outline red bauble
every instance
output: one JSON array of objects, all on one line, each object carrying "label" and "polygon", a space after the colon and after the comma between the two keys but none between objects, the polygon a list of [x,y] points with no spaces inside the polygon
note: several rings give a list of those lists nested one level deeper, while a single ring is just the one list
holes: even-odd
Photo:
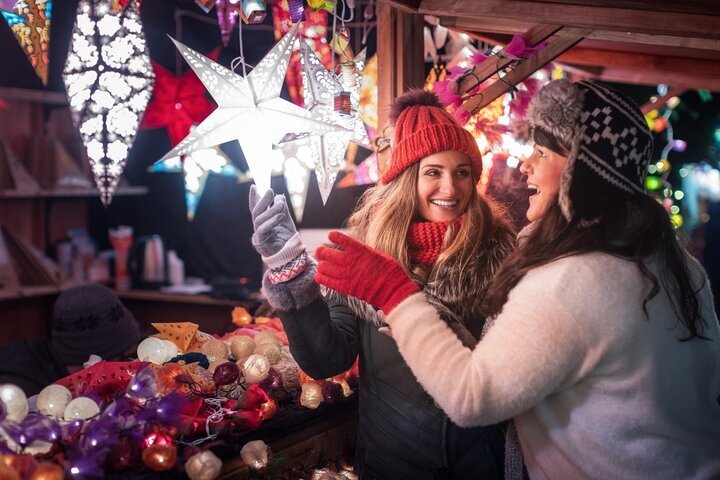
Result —
[{"label": "red bauble", "polygon": [[164,471],[172,469],[175,465],[177,460],[177,451],[175,445],[154,445],[143,450],[142,456],[143,463],[149,468],[154,471]]},{"label": "red bauble", "polygon": [[226,362],[217,366],[213,374],[213,380],[217,387],[229,385],[235,382],[239,376],[239,367],[233,362]]},{"label": "red bauble", "polygon": [[266,402],[259,405],[259,408],[262,414],[263,421],[268,420],[275,416],[277,412],[278,408],[276,401],[272,398],[268,398]]},{"label": "red bauble", "polygon": [[120,471],[128,470],[132,468],[138,459],[139,451],[129,437],[121,437],[119,442],[109,453],[105,461],[105,465],[109,470]]},{"label": "red bauble", "polygon": [[343,390],[341,385],[331,381],[327,381],[322,387],[323,401],[328,404],[333,404],[341,402],[344,398]]},{"label": "red bauble", "polygon": [[144,445],[147,447],[158,446],[164,446],[173,445],[173,439],[168,435],[163,433],[157,432],[150,432],[145,436],[144,441]]}]

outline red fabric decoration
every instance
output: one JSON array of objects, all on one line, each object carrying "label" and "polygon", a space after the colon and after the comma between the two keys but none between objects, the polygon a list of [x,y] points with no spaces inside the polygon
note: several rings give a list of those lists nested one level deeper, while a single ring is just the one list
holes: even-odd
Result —
[{"label": "red fabric decoration", "polygon": [[[302,22],[298,32],[318,55],[324,65],[329,69],[332,59],[332,51],[327,42],[327,10],[314,11],[306,8],[306,20]],[[292,54],[286,74],[286,82],[291,100],[299,106],[304,106],[300,57],[296,49]],[[273,21],[276,41],[286,34],[293,25],[286,0],[281,0],[272,4]]]},{"label": "red fabric decoration", "polygon": [[0,99],[0,108],[5,109],[9,108],[8,107],[7,103],[2,99]]},{"label": "red fabric decoration", "polygon": [[316,250],[316,258],[320,261],[316,278],[317,282],[339,292],[365,301],[381,309],[387,314],[402,301],[419,290],[396,260],[384,253],[337,231],[332,231],[327,238],[341,249],[321,246]]},{"label": "red fabric decoration", "polygon": [[87,395],[98,395],[103,402],[113,398],[118,391],[125,390],[130,381],[140,369],[146,366],[149,362],[115,362],[101,361],[89,367],[54,382],[67,388],[74,396]]},{"label": "red fabric decoration", "polygon": [[[205,95],[205,87],[193,71],[189,70],[179,77],[175,76],[159,64],[151,62],[156,76],[156,81],[152,100],[149,104],[139,129],[167,128],[172,146],[176,145],[190,133],[190,127],[201,122],[216,108],[214,103]],[[207,56],[215,61],[219,58],[220,48],[216,48]]]}]

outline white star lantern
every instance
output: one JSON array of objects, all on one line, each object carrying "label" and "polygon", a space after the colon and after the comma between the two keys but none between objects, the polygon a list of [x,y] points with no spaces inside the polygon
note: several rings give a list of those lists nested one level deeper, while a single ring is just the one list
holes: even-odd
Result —
[{"label": "white star lantern", "polygon": [[112,0],[80,0],[70,49],[64,69],[63,76],[68,95],[73,121],[79,131],[87,152],[91,167],[103,204],[109,205],[126,162],[128,153],[133,143],[141,117],[152,94],[154,80],[137,4],[134,0],[117,14],[113,13]]},{"label": "white star lantern", "polygon": [[[350,74],[337,76],[325,68],[320,59],[306,41],[300,39],[300,47],[305,103],[308,110],[318,113],[328,122],[342,127],[346,130],[330,132],[310,138],[310,145],[314,152],[316,177],[323,202],[326,203],[338,173],[342,169],[348,144],[351,141],[368,146],[369,142],[365,126],[358,114],[359,92],[365,60],[365,49],[354,60],[354,71]],[[351,95],[352,112],[348,116],[337,112],[334,107],[335,94],[348,90]],[[305,137],[305,135],[291,134],[283,138],[283,142],[296,141]],[[344,80],[342,86],[339,80]]]},{"label": "white star lantern", "polygon": [[204,150],[198,150],[182,158],[176,157],[159,161],[148,169],[152,172],[165,172],[169,173],[182,172],[184,177],[187,217],[191,222],[194,218],[198,204],[204,192],[207,181],[211,174],[237,178],[239,180],[245,176],[232,164],[228,158],[218,147]]},{"label": "white star lantern", "polygon": [[241,76],[176,41],[176,46],[206,87],[218,105],[217,109],[171,151],[163,159],[180,156],[235,140],[239,142],[255,182],[261,192],[270,188],[271,166],[268,159],[272,151],[272,145],[289,132],[306,132],[310,134],[318,134],[344,129],[340,126],[328,123],[319,114],[306,110],[279,97],[299,23],[282,38],[246,77]]}]

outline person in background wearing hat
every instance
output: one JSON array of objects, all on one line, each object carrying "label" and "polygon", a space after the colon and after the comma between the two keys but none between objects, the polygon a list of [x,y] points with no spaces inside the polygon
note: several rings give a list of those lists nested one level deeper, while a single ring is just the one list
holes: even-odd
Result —
[{"label": "person in background wearing hat", "polygon": [[[401,357],[393,340],[378,330],[384,323],[382,314],[368,304],[330,290],[323,298],[314,279],[316,263],[308,256],[295,230],[284,197],[268,192],[261,198],[252,188],[250,202],[255,229],[253,242],[269,269],[262,282],[270,304],[278,310],[289,340],[291,352],[303,370],[315,379],[329,378],[350,368],[359,354],[360,382],[360,417],[356,462],[361,479],[423,480],[428,479],[503,478],[504,431],[499,425],[466,429],[454,425],[421,387]],[[471,349],[477,342],[485,322],[479,308],[489,278],[514,244],[514,235],[508,223],[490,201],[479,196],[475,188],[483,164],[475,139],[449,115],[434,94],[414,90],[395,100],[390,117],[395,125],[390,169],[382,177],[382,184],[367,191],[349,221],[351,235],[378,248],[398,261],[404,273],[413,279],[412,290],[421,287],[457,340]],[[361,281],[380,290],[382,272],[364,272]],[[454,378],[454,370],[440,368],[439,374]]]},{"label": "person in background wearing hat", "polygon": [[[681,248],[664,207],[644,192],[644,181],[652,150],[652,137],[639,107],[616,91],[598,83],[558,81],[549,82],[531,102],[529,116],[535,142],[534,151],[520,167],[533,191],[527,216],[531,223],[522,233],[516,251],[505,260],[490,285],[485,312],[493,321],[482,341],[474,349],[461,344],[422,294],[411,293],[413,284],[395,259],[334,231],[329,237],[343,250],[319,248],[318,282],[382,308],[401,353],[420,382],[454,421],[463,426],[487,425],[512,418],[530,478],[535,479],[720,479],[720,330],[707,277],[698,263]],[[381,288],[367,289],[359,279],[371,270]],[[396,291],[405,292],[399,303]]]},{"label": "person in background wearing hat", "polygon": [[115,294],[106,287],[99,285],[85,285],[63,291],[54,304],[50,336],[46,338],[29,338],[12,344],[0,349],[0,383],[12,383],[18,386],[29,396],[39,393],[44,387],[83,368],[83,364],[94,354],[106,360],[112,360],[133,355],[140,336],[139,327],[133,316],[123,305]]}]

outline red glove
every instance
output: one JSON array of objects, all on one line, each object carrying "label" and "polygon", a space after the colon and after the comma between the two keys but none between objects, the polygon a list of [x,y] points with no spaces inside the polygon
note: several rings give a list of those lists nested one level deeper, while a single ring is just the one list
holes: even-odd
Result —
[{"label": "red glove", "polygon": [[409,277],[397,261],[388,255],[339,232],[334,231],[329,233],[328,239],[343,250],[322,246],[316,250],[316,257],[319,262],[316,278],[317,282],[341,293],[358,298],[379,308],[387,315],[397,305],[411,295],[418,292],[419,288]]}]

